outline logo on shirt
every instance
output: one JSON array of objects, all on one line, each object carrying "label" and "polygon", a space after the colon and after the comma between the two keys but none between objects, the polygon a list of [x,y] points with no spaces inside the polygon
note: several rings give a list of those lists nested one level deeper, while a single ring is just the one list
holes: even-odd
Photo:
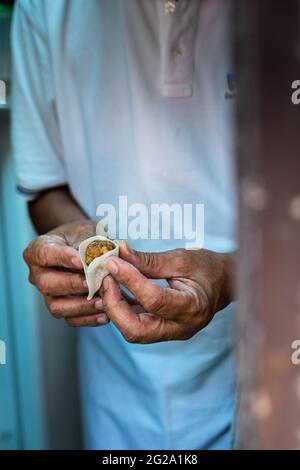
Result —
[{"label": "logo on shirt", "polygon": [[5,341],[1,340],[0,341],[0,365],[5,365],[6,363],[6,345]]},{"label": "logo on shirt", "polygon": [[187,249],[198,248],[203,248],[204,244],[204,204],[183,204],[175,203],[171,204],[161,203],[147,205],[139,203],[129,204],[127,196],[121,195],[118,200],[118,207],[108,203],[101,204],[97,207],[96,216],[100,217],[98,230],[100,234],[100,226],[104,229],[109,237],[113,239],[136,240],[181,240]]},{"label": "logo on shirt", "polygon": [[5,105],[6,103],[6,85],[4,81],[2,80],[0,80],[0,105]]},{"label": "logo on shirt", "polygon": [[227,89],[224,96],[225,96],[226,99],[232,99],[236,97],[236,83],[235,74],[231,73],[228,73],[227,76]]}]

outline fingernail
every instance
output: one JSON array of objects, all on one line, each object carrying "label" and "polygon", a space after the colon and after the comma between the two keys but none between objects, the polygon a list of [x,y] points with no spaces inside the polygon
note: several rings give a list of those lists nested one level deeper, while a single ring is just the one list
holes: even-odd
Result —
[{"label": "fingernail", "polygon": [[103,307],[103,303],[101,299],[100,299],[96,301],[95,304],[95,308],[98,310],[102,310]]},{"label": "fingernail", "polygon": [[107,323],[108,319],[106,315],[102,315],[98,316],[96,320],[98,324],[102,324]]},{"label": "fingernail", "polygon": [[106,265],[107,269],[113,274],[117,274],[119,270],[119,266],[118,265],[115,261],[111,260],[110,259]]}]

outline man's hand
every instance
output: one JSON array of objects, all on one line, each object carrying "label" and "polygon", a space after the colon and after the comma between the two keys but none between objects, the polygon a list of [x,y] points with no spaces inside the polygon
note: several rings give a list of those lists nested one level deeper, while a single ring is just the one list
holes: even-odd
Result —
[{"label": "man's hand", "polygon": [[98,326],[106,324],[109,320],[101,308],[101,300],[97,297],[90,301],[86,300],[88,289],[82,269],[82,264],[77,249],[81,241],[95,234],[95,223],[85,222],[65,224],[32,241],[24,252],[24,258],[29,268],[29,281],[35,285],[44,296],[47,307],[54,318],[65,318],[68,324],[72,326]]},{"label": "man's hand", "polygon": [[[190,338],[209,323],[217,312],[230,303],[232,299],[232,278],[233,264],[231,255],[226,255],[204,250],[189,250],[179,249],[155,254],[136,252],[130,249],[127,244],[123,243],[120,250],[120,258],[110,258],[106,265],[112,275],[105,278],[101,291],[103,306],[107,315],[120,331],[128,342],[135,343],[149,343],[172,340],[185,340]],[[118,283],[129,289],[137,301],[137,305],[130,305],[122,294],[117,284]],[[149,279],[167,279],[170,287],[164,288],[152,283]]]}]

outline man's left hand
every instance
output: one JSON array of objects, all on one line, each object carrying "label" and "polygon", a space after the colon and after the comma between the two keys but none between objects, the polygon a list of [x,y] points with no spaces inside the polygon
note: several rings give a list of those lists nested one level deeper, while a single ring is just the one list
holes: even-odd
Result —
[{"label": "man's left hand", "polygon": [[[206,250],[188,250],[180,249],[157,253],[146,253],[134,251],[127,244],[123,242],[120,249],[120,258],[111,257],[106,265],[111,274],[105,278],[101,291],[103,305],[107,315],[121,332],[126,340],[131,343],[150,343],[173,340],[186,340],[190,338],[209,323],[217,312],[229,304],[232,300],[232,278],[233,266],[232,255],[216,253]],[[118,283],[127,288],[134,295],[136,305],[131,305],[118,287]],[[169,287],[164,288],[153,283],[150,279],[164,279],[168,281]]]}]

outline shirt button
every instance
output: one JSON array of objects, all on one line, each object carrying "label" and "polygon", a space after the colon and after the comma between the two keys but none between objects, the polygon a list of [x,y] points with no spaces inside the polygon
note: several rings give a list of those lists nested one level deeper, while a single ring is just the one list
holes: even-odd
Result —
[{"label": "shirt button", "polygon": [[171,49],[171,55],[174,57],[179,57],[183,55],[183,51],[181,47],[180,46],[176,46]]}]

